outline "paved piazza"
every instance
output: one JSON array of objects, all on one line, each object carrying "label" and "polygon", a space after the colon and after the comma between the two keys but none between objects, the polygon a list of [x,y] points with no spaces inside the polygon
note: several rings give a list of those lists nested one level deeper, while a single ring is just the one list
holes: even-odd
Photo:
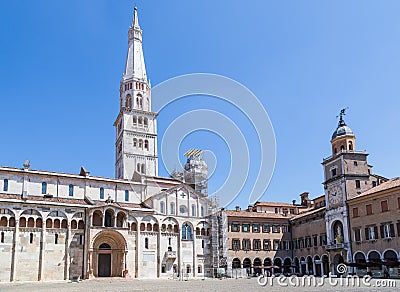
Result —
[{"label": "paved piazza", "polygon": [[341,290],[348,291],[396,291],[400,285],[400,280],[390,280],[393,286],[384,288],[375,286],[379,283],[375,279],[371,281],[371,287],[360,286],[360,288],[348,287],[330,286],[326,278],[324,287],[279,287],[276,280],[273,286],[268,285],[264,287],[260,287],[257,282],[257,278],[249,279],[233,279],[219,280],[215,279],[197,280],[182,281],[172,280],[129,280],[113,279],[89,280],[78,283],[74,282],[45,282],[15,283],[4,283],[0,284],[0,291],[4,292],[9,291],[58,291],[94,291],[98,292],[103,291],[285,291],[297,289],[295,291],[315,291],[319,290],[328,291],[337,291]]}]

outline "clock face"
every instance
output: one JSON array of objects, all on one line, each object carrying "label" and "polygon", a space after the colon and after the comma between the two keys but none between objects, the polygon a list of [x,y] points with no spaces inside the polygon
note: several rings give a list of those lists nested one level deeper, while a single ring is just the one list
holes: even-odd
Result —
[{"label": "clock face", "polygon": [[337,206],[341,205],[343,197],[342,194],[342,188],[339,186],[334,186],[329,189],[328,196],[329,203],[331,208],[337,207]]}]

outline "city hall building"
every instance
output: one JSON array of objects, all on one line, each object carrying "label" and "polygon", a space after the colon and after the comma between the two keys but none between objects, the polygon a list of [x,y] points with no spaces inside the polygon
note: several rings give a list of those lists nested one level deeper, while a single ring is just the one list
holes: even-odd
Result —
[{"label": "city hall building", "polygon": [[356,138],[351,128],[347,126],[344,120],[345,110],[340,113],[339,123],[331,138],[331,155],[323,160],[322,164],[324,171],[324,195],[311,200],[308,193],[302,193],[300,203],[257,202],[254,206],[250,206],[245,210],[224,210],[228,240],[223,249],[227,257],[227,270],[233,277],[250,273],[278,273],[321,276],[338,273],[337,268],[338,264],[346,264],[350,273],[361,275],[369,274],[378,277],[388,276],[393,277],[400,277],[400,178],[394,178],[389,180],[372,172],[372,167],[368,162],[368,152],[356,150]]},{"label": "city hall building", "polygon": [[[151,90],[146,71],[142,48],[142,33],[135,8],[133,21],[128,33],[128,49],[125,71],[119,87],[120,110],[114,124],[116,132],[116,149],[115,178],[94,177],[84,167],[76,174],[34,170],[28,160],[22,168],[0,167],[0,281],[38,281],[84,279],[96,277],[164,278],[173,277],[203,277],[208,275],[211,258],[209,213],[211,205],[206,193],[196,190],[192,186],[176,179],[158,177],[157,130],[156,121],[157,113],[151,111]],[[189,156],[186,172],[190,172],[193,159],[201,164],[202,158],[197,155]]]}]

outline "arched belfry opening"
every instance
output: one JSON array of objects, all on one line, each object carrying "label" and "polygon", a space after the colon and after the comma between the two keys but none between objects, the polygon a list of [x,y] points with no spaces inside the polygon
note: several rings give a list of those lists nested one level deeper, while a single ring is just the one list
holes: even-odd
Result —
[{"label": "arched belfry opening", "polygon": [[89,275],[96,277],[126,277],[128,273],[126,261],[127,250],[126,246],[126,242],[123,236],[118,231],[104,231],[96,235],[89,253],[89,258],[90,268]]}]

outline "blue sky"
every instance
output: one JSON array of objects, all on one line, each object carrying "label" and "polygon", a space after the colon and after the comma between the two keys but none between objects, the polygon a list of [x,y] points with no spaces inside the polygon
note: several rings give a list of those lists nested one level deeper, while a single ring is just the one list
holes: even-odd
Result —
[{"label": "blue sky", "polygon": [[[337,124],[336,117],[342,107],[350,107],[345,120],[357,135],[357,149],[370,152],[369,161],[376,173],[389,177],[399,176],[398,167],[400,160],[396,145],[399,141],[400,45],[400,3],[396,1],[286,1],[148,1],[137,1],[140,24],[144,32],[144,51],[148,74],[153,86],[169,78],[184,74],[202,72],[219,74],[232,78],[249,88],[259,99],[267,110],[275,130],[277,145],[277,157],[275,173],[270,185],[262,200],[292,201],[303,191],[309,191],[313,197],[323,194],[322,158],[330,155],[330,137]],[[113,123],[118,113],[119,99],[118,95],[119,83],[123,72],[127,46],[127,30],[131,22],[133,1],[78,1],[22,0],[0,2],[0,69],[2,112],[0,119],[2,134],[0,165],[20,167],[25,159],[30,159],[32,168],[77,173],[81,165],[85,165],[94,175],[114,177],[114,132]],[[251,134],[252,130],[238,111],[208,97],[194,97],[183,100],[163,110],[159,118],[159,129],[161,136],[170,120],[188,110],[206,107],[222,112],[243,126],[243,131]],[[210,188],[215,189],[228,173],[229,156],[227,146],[220,137],[204,131],[188,135],[181,145],[181,154],[189,147],[213,149],[218,159],[218,169],[210,182]],[[249,180],[242,193],[232,205],[247,206],[247,195],[254,181],[259,153],[253,137],[249,137],[250,153],[253,162]]]}]

